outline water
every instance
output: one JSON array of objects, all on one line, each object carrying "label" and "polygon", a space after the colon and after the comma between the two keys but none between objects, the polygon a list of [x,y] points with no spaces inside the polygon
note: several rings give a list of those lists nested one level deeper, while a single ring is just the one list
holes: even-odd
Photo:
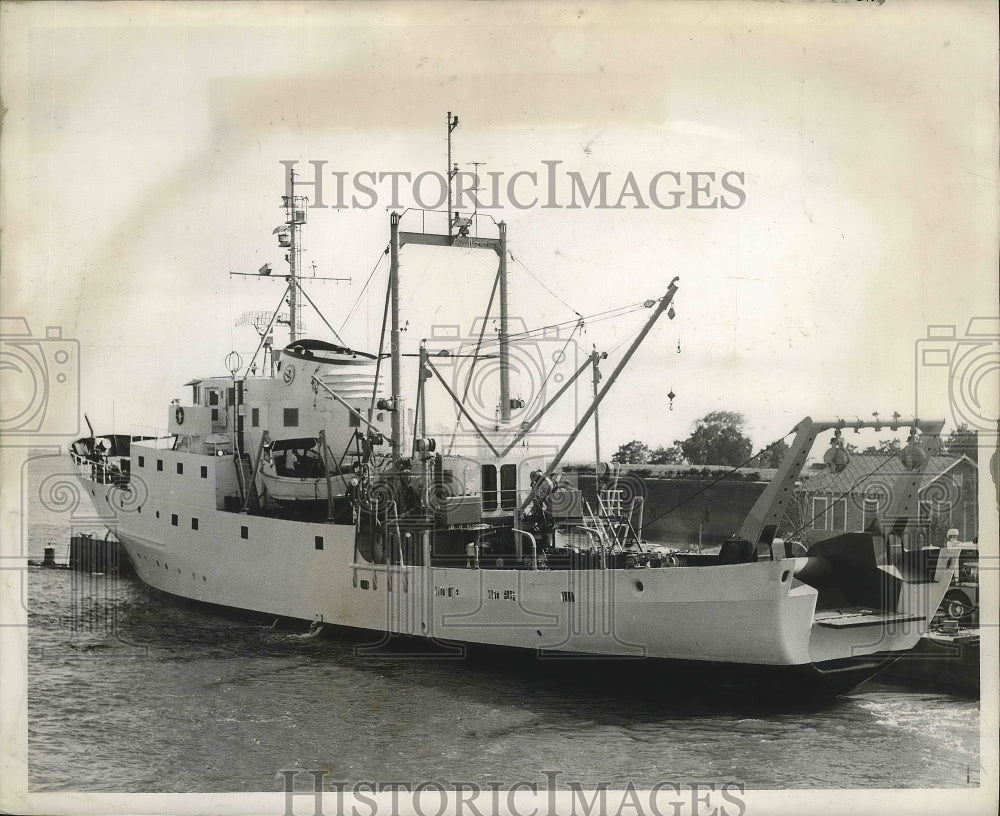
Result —
[{"label": "water", "polygon": [[[680,692],[640,685],[629,675],[595,678],[579,668],[555,669],[497,659],[468,662],[355,656],[355,643],[335,637],[307,638],[303,630],[274,629],[258,621],[230,618],[169,600],[132,580],[32,568],[29,572],[29,756],[31,789],[41,791],[208,792],[282,790],[281,769],[325,769],[335,780],[452,780],[544,783],[542,769],[560,771],[562,782],[647,787],[662,780],[734,780],[756,789],[962,787],[979,783],[979,703],[976,699],[874,683],[838,700],[782,706],[735,694]],[[66,559],[68,521],[29,500],[28,553],[39,560],[45,543],[56,542],[58,560]]]}]

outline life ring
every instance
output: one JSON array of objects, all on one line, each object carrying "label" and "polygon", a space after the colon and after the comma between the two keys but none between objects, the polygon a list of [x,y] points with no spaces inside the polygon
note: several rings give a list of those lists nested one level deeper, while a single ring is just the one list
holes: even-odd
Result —
[{"label": "life ring", "polygon": [[175,420],[178,425],[183,425],[185,416],[183,407],[177,406],[175,409]]}]

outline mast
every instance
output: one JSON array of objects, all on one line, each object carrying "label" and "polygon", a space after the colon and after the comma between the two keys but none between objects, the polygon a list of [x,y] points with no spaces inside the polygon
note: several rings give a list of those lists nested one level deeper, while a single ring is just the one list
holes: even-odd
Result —
[{"label": "mast", "polygon": [[453,204],[452,181],[457,172],[457,165],[453,168],[452,162],[451,141],[451,135],[453,130],[457,128],[459,120],[457,115],[452,115],[451,111],[448,111],[446,119],[447,135],[447,152],[446,167],[448,183],[448,228],[448,235],[450,238],[453,234]]},{"label": "mast", "polygon": [[506,223],[501,221],[498,225],[499,235],[499,278],[500,300],[499,355],[500,399],[500,418],[502,423],[510,422],[511,412],[510,387],[509,380],[509,348],[508,325],[509,310],[508,289]]},{"label": "mast", "polygon": [[[594,399],[597,399],[599,392],[599,384],[602,378],[599,368],[599,362],[602,357],[607,358],[607,353],[600,354],[595,346],[590,357],[593,373],[593,378],[592,382]],[[599,411],[595,409],[594,414],[595,448],[595,483],[599,483],[601,463]]]},{"label": "mast", "polygon": [[392,453],[394,464],[398,466],[402,450],[402,427],[401,362],[399,293],[399,260],[400,242],[399,229],[400,215],[394,211],[390,216],[390,226],[391,230],[389,284],[390,294],[391,327],[390,342],[391,364],[391,437]]},{"label": "mast", "polygon": [[[286,224],[289,228],[289,238],[290,244],[286,259],[289,264],[289,320],[290,342],[294,342],[298,339],[299,309],[299,285],[298,276],[301,263],[301,239],[300,234],[301,226],[305,221],[305,197],[295,196],[295,170],[289,169],[289,195],[282,197],[286,210]],[[302,205],[302,209],[296,208]]]},{"label": "mast", "polygon": [[402,449],[403,432],[399,353],[398,277],[400,250],[407,244],[454,247],[457,238],[461,236],[461,247],[471,249],[492,249],[499,257],[498,283],[501,295],[499,341],[500,383],[499,414],[502,422],[510,422],[511,408],[509,373],[509,304],[507,280],[507,259],[506,224],[494,222],[500,235],[496,238],[469,234],[469,226],[476,218],[459,219],[454,207],[452,183],[458,172],[457,165],[452,165],[451,148],[451,133],[459,125],[458,116],[448,111],[447,118],[448,193],[448,227],[445,233],[426,232],[423,228],[419,232],[399,230],[401,214],[391,213],[391,241],[390,286],[392,310],[392,366],[394,414],[393,421],[393,441],[397,457]]}]

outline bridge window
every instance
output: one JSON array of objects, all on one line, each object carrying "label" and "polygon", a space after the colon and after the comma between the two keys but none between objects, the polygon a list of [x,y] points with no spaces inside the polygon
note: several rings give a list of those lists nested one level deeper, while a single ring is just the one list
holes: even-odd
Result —
[{"label": "bridge window", "polygon": [[484,511],[495,511],[498,506],[497,479],[497,470],[495,465],[489,464],[484,464],[481,468],[481,485],[482,505]]},{"label": "bridge window", "polygon": [[208,470],[207,466],[201,466],[200,471],[201,478],[207,478],[208,476]]},{"label": "bridge window", "polygon": [[178,475],[183,475],[183,464],[179,462],[177,463],[176,464],[176,470]]},{"label": "bridge window", "polygon": [[156,470],[159,471],[163,471],[163,462],[162,458],[157,460],[157,465]]},{"label": "bridge window", "polygon": [[176,514],[171,514],[171,522],[172,526],[178,526],[178,515]]},{"label": "bridge window", "polygon": [[251,427],[259,427],[259,408],[251,408]]},{"label": "bridge window", "polygon": [[138,459],[138,466],[140,467],[144,467],[144,456],[139,456]]},{"label": "bridge window", "polygon": [[209,390],[209,406],[217,406],[219,403],[219,392],[215,390]]},{"label": "bridge window", "polygon": [[502,510],[511,510],[515,508],[517,503],[516,480],[516,465],[512,464],[506,464],[501,466],[500,471],[500,505]]},{"label": "bridge window", "polygon": [[324,540],[323,536],[315,536],[314,543],[315,541],[315,550],[323,550],[324,546]]},{"label": "bridge window", "polygon": [[285,427],[297,427],[299,423],[298,408],[285,408],[283,411],[283,423]]},{"label": "bridge window", "polygon": [[198,518],[192,517],[191,522],[191,529],[195,531],[199,530],[199,522]]},{"label": "bridge window", "polygon": [[249,533],[248,526],[241,526],[241,539],[247,540],[249,537]]}]

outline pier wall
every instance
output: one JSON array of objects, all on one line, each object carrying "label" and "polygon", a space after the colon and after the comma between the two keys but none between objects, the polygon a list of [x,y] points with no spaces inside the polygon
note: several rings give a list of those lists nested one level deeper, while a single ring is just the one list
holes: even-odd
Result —
[{"label": "pier wall", "polygon": [[[712,478],[658,478],[654,476],[645,477],[631,473],[621,476],[618,487],[622,492],[623,505],[627,507],[633,496],[643,496],[645,500],[644,519],[644,537],[647,541],[683,547],[697,546],[701,527],[701,545],[706,548],[717,547],[736,532],[750,509],[767,485],[765,481],[735,480],[726,479],[712,485]],[[597,509],[593,474],[579,473],[577,477],[579,485],[591,507]]]}]

